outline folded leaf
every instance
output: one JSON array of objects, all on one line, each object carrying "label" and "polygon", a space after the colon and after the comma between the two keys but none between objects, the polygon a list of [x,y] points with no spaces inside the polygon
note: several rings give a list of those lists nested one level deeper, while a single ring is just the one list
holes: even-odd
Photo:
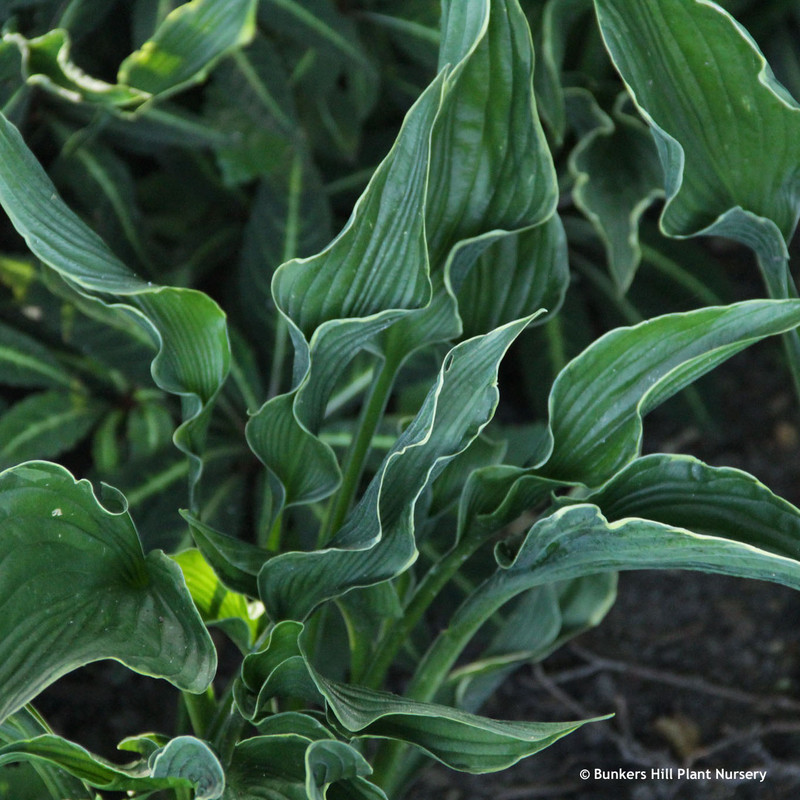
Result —
[{"label": "folded leaf", "polygon": [[[622,102],[617,102],[613,118],[596,108],[598,126],[582,138],[570,154],[569,167],[575,178],[573,197],[576,204],[595,227],[605,246],[610,272],[620,293],[624,293],[630,285],[641,257],[638,232],[640,218],[656,198],[663,195],[663,173],[650,133],[642,123],[622,110]],[[620,153],[625,153],[625,159],[620,159]]]},{"label": "folded leaf", "polygon": [[502,770],[524,758],[543,749],[592,720],[558,723],[512,722],[500,721],[474,715],[445,706],[417,702],[399,696],[327,680],[313,671],[312,677],[339,723],[350,732],[361,736],[398,739],[415,745],[453,769],[474,773],[484,773]]},{"label": "folded leaf", "polygon": [[111,84],[87,75],[71,59],[71,40],[68,30],[56,28],[39,37],[29,40],[17,32],[4,37],[4,42],[14,43],[23,57],[23,71],[27,84],[41,87],[71,102],[83,101],[117,106],[138,105],[146,99],[148,95],[128,86]]},{"label": "folded leaf", "polygon": [[152,755],[149,760],[149,766],[153,778],[182,778],[187,780],[194,789],[194,800],[215,800],[221,797],[225,786],[225,779],[222,767],[214,754],[205,743],[191,736],[182,736],[171,740],[168,744]]},{"label": "folded leaf", "polygon": [[57,766],[90,786],[110,791],[151,792],[161,789],[194,788],[197,800],[216,800],[223,795],[224,780],[221,767],[207,746],[193,737],[178,737],[152,755],[150,769],[138,762],[126,767],[114,764],[59,736],[44,734],[39,736],[11,743],[0,748],[0,765],[29,761]]},{"label": "folded leaf", "polygon": [[642,416],[672,395],[731,356],[762,338],[791,330],[800,324],[800,301],[747,301],[728,306],[707,308],[657,317],[630,328],[619,328],[598,339],[563,369],[552,386],[549,401],[553,450],[541,471],[548,478],[597,486],[606,480],[638,454],[641,444]]},{"label": "folded leaf", "polygon": [[[0,767],[0,796],[50,798],[54,800],[62,800],[67,797],[73,800],[95,800],[95,796],[84,783],[57,766],[37,759],[32,759],[26,764],[20,761],[7,763],[4,767]],[[30,706],[12,715],[0,725],[0,747],[51,732],[35,711]]]},{"label": "folded leaf", "polygon": [[792,236],[800,211],[800,179],[795,168],[800,158],[800,107],[778,82],[751,36],[718,4],[704,0],[594,0],[599,23],[607,47],[641,112],[652,126],[665,174],[667,201],[660,223],[668,235],[721,234],[740,240],[757,251],[765,261],[785,257],[785,241]]},{"label": "folded leaf", "polygon": [[710,466],[691,456],[655,454],[637,459],[616,475],[604,487],[586,498],[601,508],[606,517],[612,521],[626,517],[642,517],[669,525],[687,528],[704,535],[726,537],[791,559],[800,560],[800,511],[787,501],[775,495],[752,475],[736,469]]},{"label": "folded leaf", "polygon": [[[430,176],[425,215],[434,293],[433,303],[397,322],[387,334],[386,350],[407,352],[429,343],[457,338],[463,331],[456,296],[478,257],[489,247],[548,220],[555,211],[558,192],[554,166],[536,110],[532,83],[534,58],[531,34],[524,14],[516,0],[483,0],[469,3],[451,2],[443,4],[439,69],[450,65],[441,111],[432,132]],[[542,272],[525,271],[517,280],[522,286],[534,274],[539,281],[552,270],[557,285],[561,257],[558,253],[551,268],[547,261],[536,265]],[[542,240],[535,235],[519,245],[521,259]],[[509,321],[538,307],[535,303],[504,319]],[[494,294],[483,295],[483,303],[493,302]],[[558,296],[563,289],[556,287],[553,293]],[[489,313],[502,314],[502,307]]]},{"label": "folded leaf", "polygon": [[[286,317],[296,352],[295,361],[296,389],[269,401],[248,422],[247,435],[252,449],[283,483],[287,504],[306,502],[329,495],[339,482],[339,471],[332,449],[316,438],[328,400],[340,374],[353,357],[407,309],[427,303],[430,296],[423,218],[421,213],[427,182],[429,132],[441,101],[441,78],[428,89],[410,111],[394,146],[373,176],[345,228],[329,246],[315,257],[291,260],[280,267],[272,280],[275,302]],[[288,439],[292,446],[275,447],[274,442]]]},{"label": "folded leaf", "polygon": [[[133,523],[124,509],[111,511],[97,500],[88,481],[77,482],[63,467],[43,462],[31,462],[0,473],[0,560],[5,565],[0,576],[0,720],[5,719],[63,674],[92,661],[107,658],[118,660],[139,673],[165,678],[186,691],[202,692],[212,680],[216,666],[216,651],[189,596],[178,567],[157,550],[144,556]],[[118,506],[122,497],[111,497]]]},{"label": "folded leaf", "polygon": [[275,626],[263,648],[247,656],[243,661],[240,678],[234,684],[234,696],[238,707],[243,716],[257,724],[269,717],[274,711],[271,701],[275,697],[301,698],[310,703],[320,703],[321,699],[309,676],[298,640],[303,628],[302,624],[291,621],[284,621]]},{"label": "folded leaf", "polygon": [[323,800],[326,796],[333,800],[387,800],[383,792],[362,777],[372,772],[364,757],[348,744],[331,739],[310,738],[293,732],[277,733],[253,737],[238,743],[227,771],[227,788],[224,796],[225,800]]},{"label": "folded leaf", "polygon": [[304,619],[320,603],[358,586],[367,586],[385,581],[406,569],[417,557],[414,535],[414,510],[418,497],[427,484],[455,456],[464,450],[492,418],[498,399],[496,383],[499,362],[508,347],[530,320],[526,318],[460,344],[449,353],[435,383],[418,414],[400,436],[359,503],[350,514],[329,548],[307,553],[287,553],[268,560],[259,574],[259,590],[269,614],[274,618]]},{"label": "folded leaf", "polygon": [[178,91],[188,84],[203,80],[216,62],[230,51],[247,43],[254,34],[256,0],[192,0],[181,5],[169,14],[150,39],[137,51],[126,58],[119,68],[118,79],[120,83],[154,95]]}]

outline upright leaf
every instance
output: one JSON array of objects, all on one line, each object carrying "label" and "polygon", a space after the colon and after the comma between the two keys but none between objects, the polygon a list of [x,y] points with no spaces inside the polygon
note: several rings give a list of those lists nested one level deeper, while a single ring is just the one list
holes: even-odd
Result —
[{"label": "upright leaf", "polygon": [[[338,469],[332,450],[316,438],[324,410],[339,374],[354,356],[408,308],[426,304],[430,295],[423,217],[420,213],[426,192],[430,129],[441,102],[441,79],[427,90],[409,113],[393,148],[374,175],[344,229],[330,245],[315,257],[292,260],[278,268],[273,283],[274,300],[287,320],[296,351],[295,362],[296,387],[293,392],[270,400],[249,421],[247,433],[252,449],[281,480],[287,491],[287,503],[302,502],[331,493],[338,481]],[[294,448],[274,448],[277,430],[294,441]],[[318,478],[307,475],[308,464],[317,464]],[[305,448],[307,455],[298,461],[299,448]]]},{"label": "upright leaf", "polygon": [[638,454],[641,443],[642,416],[678,391],[728,358],[759,339],[795,328],[800,322],[800,301],[746,301],[746,302],[657,317],[630,328],[619,328],[598,339],[562,370],[552,388],[549,401],[553,449],[541,472],[549,478],[595,486],[601,484]]},{"label": "upright leaf", "polygon": [[503,354],[529,320],[521,320],[460,344],[449,353],[436,381],[419,412],[397,441],[359,503],[350,514],[329,548],[309,553],[287,553],[269,560],[259,574],[259,591],[272,618],[304,619],[319,603],[359,586],[367,586],[387,580],[407,568],[417,557],[414,535],[414,508],[423,489],[451,460],[468,446],[491,419],[498,401],[497,370]]},{"label": "upright leaf", "polygon": [[[632,281],[641,257],[638,231],[640,218],[658,196],[662,195],[663,174],[652,139],[646,127],[622,109],[623,103],[618,101],[612,118],[599,110],[599,125],[582,138],[570,154],[569,167],[575,178],[573,197],[576,204],[593,224],[605,247],[610,271],[619,292],[624,294]],[[625,153],[625,159],[619,159],[619,153]]]},{"label": "upright leaf", "polygon": [[[396,323],[388,334],[387,350],[402,348],[404,352],[427,343],[455,338],[463,332],[455,295],[481,253],[496,242],[545,222],[554,213],[558,195],[554,166],[537,113],[532,83],[534,60],[531,32],[517,0],[484,0],[480,3],[444,3],[439,68],[450,66],[442,109],[433,131],[430,180],[426,209],[426,228],[435,296],[431,305]],[[523,260],[527,251],[543,241],[534,234],[518,245]],[[483,297],[484,302],[493,303],[493,295]],[[536,306],[521,309],[521,313],[530,313]],[[524,277],[533,274],[522,267]]]},{"label": "upright leaf", "polygon": [[[651,125],[664,169],[667,199],[660,225],[667,235],[690,236],[701,234],[728,236],[755,250],[770,294],[779,298],[797,295],[788,269],[786,244],[793,235],[800,212],[800,179],[796,167],[800,154],[800,106],[777,81],[767,61],[748,32],[720,6],[707,0],[655,0],[643,4],[634,0],[594,0],[599,23],[607,47],[637,106]],[[787,339],[795,380],[800,390],[800,340],[793,333]]]}]

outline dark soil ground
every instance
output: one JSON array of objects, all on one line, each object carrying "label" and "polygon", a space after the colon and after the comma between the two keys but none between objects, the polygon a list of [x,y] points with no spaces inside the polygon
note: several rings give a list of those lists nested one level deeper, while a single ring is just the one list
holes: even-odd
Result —
[{"label": "dark soil ground", "polygon": [[[588,725],[539,754],[498,775],[466,776],[435,767],[424,774],[408,795],[416,800],[525,800],[548,798],[591,800],[772,800],[800,798],[800,595],[772,584],[687,572],[639,572],[620,575],[619,600],[602,624],[541,663],[521,669],[484,711],[497,719],[564,720],[615,713],[613,720]],[[762,346],[742,354],[704,379],[700,390],[717,425],[711,432],[696,423],[678,397],[646,420],[646,449],[692,453],[712,464],[740,467],[753,473],[777,493],[800,505],[800,431],[796,401],[776,365],[779,354],[773,343],[771,350]],[[97,751],[109,753],[120,739],[143,728],[173,730],[174,701],[165,702],[152,681],[133,675],[117,665],[99,663],[57,682],[37,703],[62,733]],[[766,770],[766,778],[727,780],[717,777],[717,770]],[[624,769],[640,775],[615,781],[608,775]]]}]

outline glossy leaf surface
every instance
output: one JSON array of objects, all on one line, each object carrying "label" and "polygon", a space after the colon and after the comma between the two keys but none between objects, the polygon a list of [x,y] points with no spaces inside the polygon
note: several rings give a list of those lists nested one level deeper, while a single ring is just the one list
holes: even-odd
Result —
[{"label": "glossy leaf surface", "polygon": [[216,652],[189,597],[177,566],[158,551],[143,554],[135,529],[119,494],[108,498],[118,509],[111,511],[97,500],[88,481],[77,482],[62,466],[33,461],[0,474],[0,496],[2,575],[2,657],[0,665],[3,686],[0,719],[13,713],[61,675],[91,661],[111,657],[144,674],[162,677],[188,691],[200,692],[210,683],[216,668]]}]

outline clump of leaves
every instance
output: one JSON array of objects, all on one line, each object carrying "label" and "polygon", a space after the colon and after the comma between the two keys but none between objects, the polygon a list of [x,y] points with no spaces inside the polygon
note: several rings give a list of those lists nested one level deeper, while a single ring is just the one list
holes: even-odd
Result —
[{"label": "clump of leaves", "polygon": [[[597,622],[614,602],[617,570],[684,567],[800,586],[800,512],[751,476],[689,457],[641,453],[643,416],[750,343],[783,333],[790,370],[797,374],[800,305],[789,270],[788,244],[798,219],[798,107],[750,36],[723,8],[705,0],[360,2],[346,12],[327,0],[9,3],[0,45],[0,201],[23,242],[7,229],[0,273],[0,784],[8,794],[60,798],[127,791],[131,797],[398,797],[427,756],[461,771],[500,771],[591,721],[504,722],[477,713],[516,666],[542,658]],[[168,681],[181,691],[191,728],[172,733],[132,733],[120,745],[133,763],[120,767],[55,734],[30,703],[63,674],[101,658]],[[753,248],[770,297],[723,304],[693,268],[708,258],[683,240],[702,234],[728,237]],[[648,319],[625,296],[642,261],[694,293],[694,303],[671,309],[669,292]],[[598,332],[569,292],[571,267],[631,324]],[[500,362],[511,349],[527,387],[496,418]],[[241,656],[228,683],[217,678],[216,627]],[[793,64],[780,3],[764,36]],[[657,232],[644,213],[665,197]],[[570,64],[568,42],[582,40],[581,58]]]}]

